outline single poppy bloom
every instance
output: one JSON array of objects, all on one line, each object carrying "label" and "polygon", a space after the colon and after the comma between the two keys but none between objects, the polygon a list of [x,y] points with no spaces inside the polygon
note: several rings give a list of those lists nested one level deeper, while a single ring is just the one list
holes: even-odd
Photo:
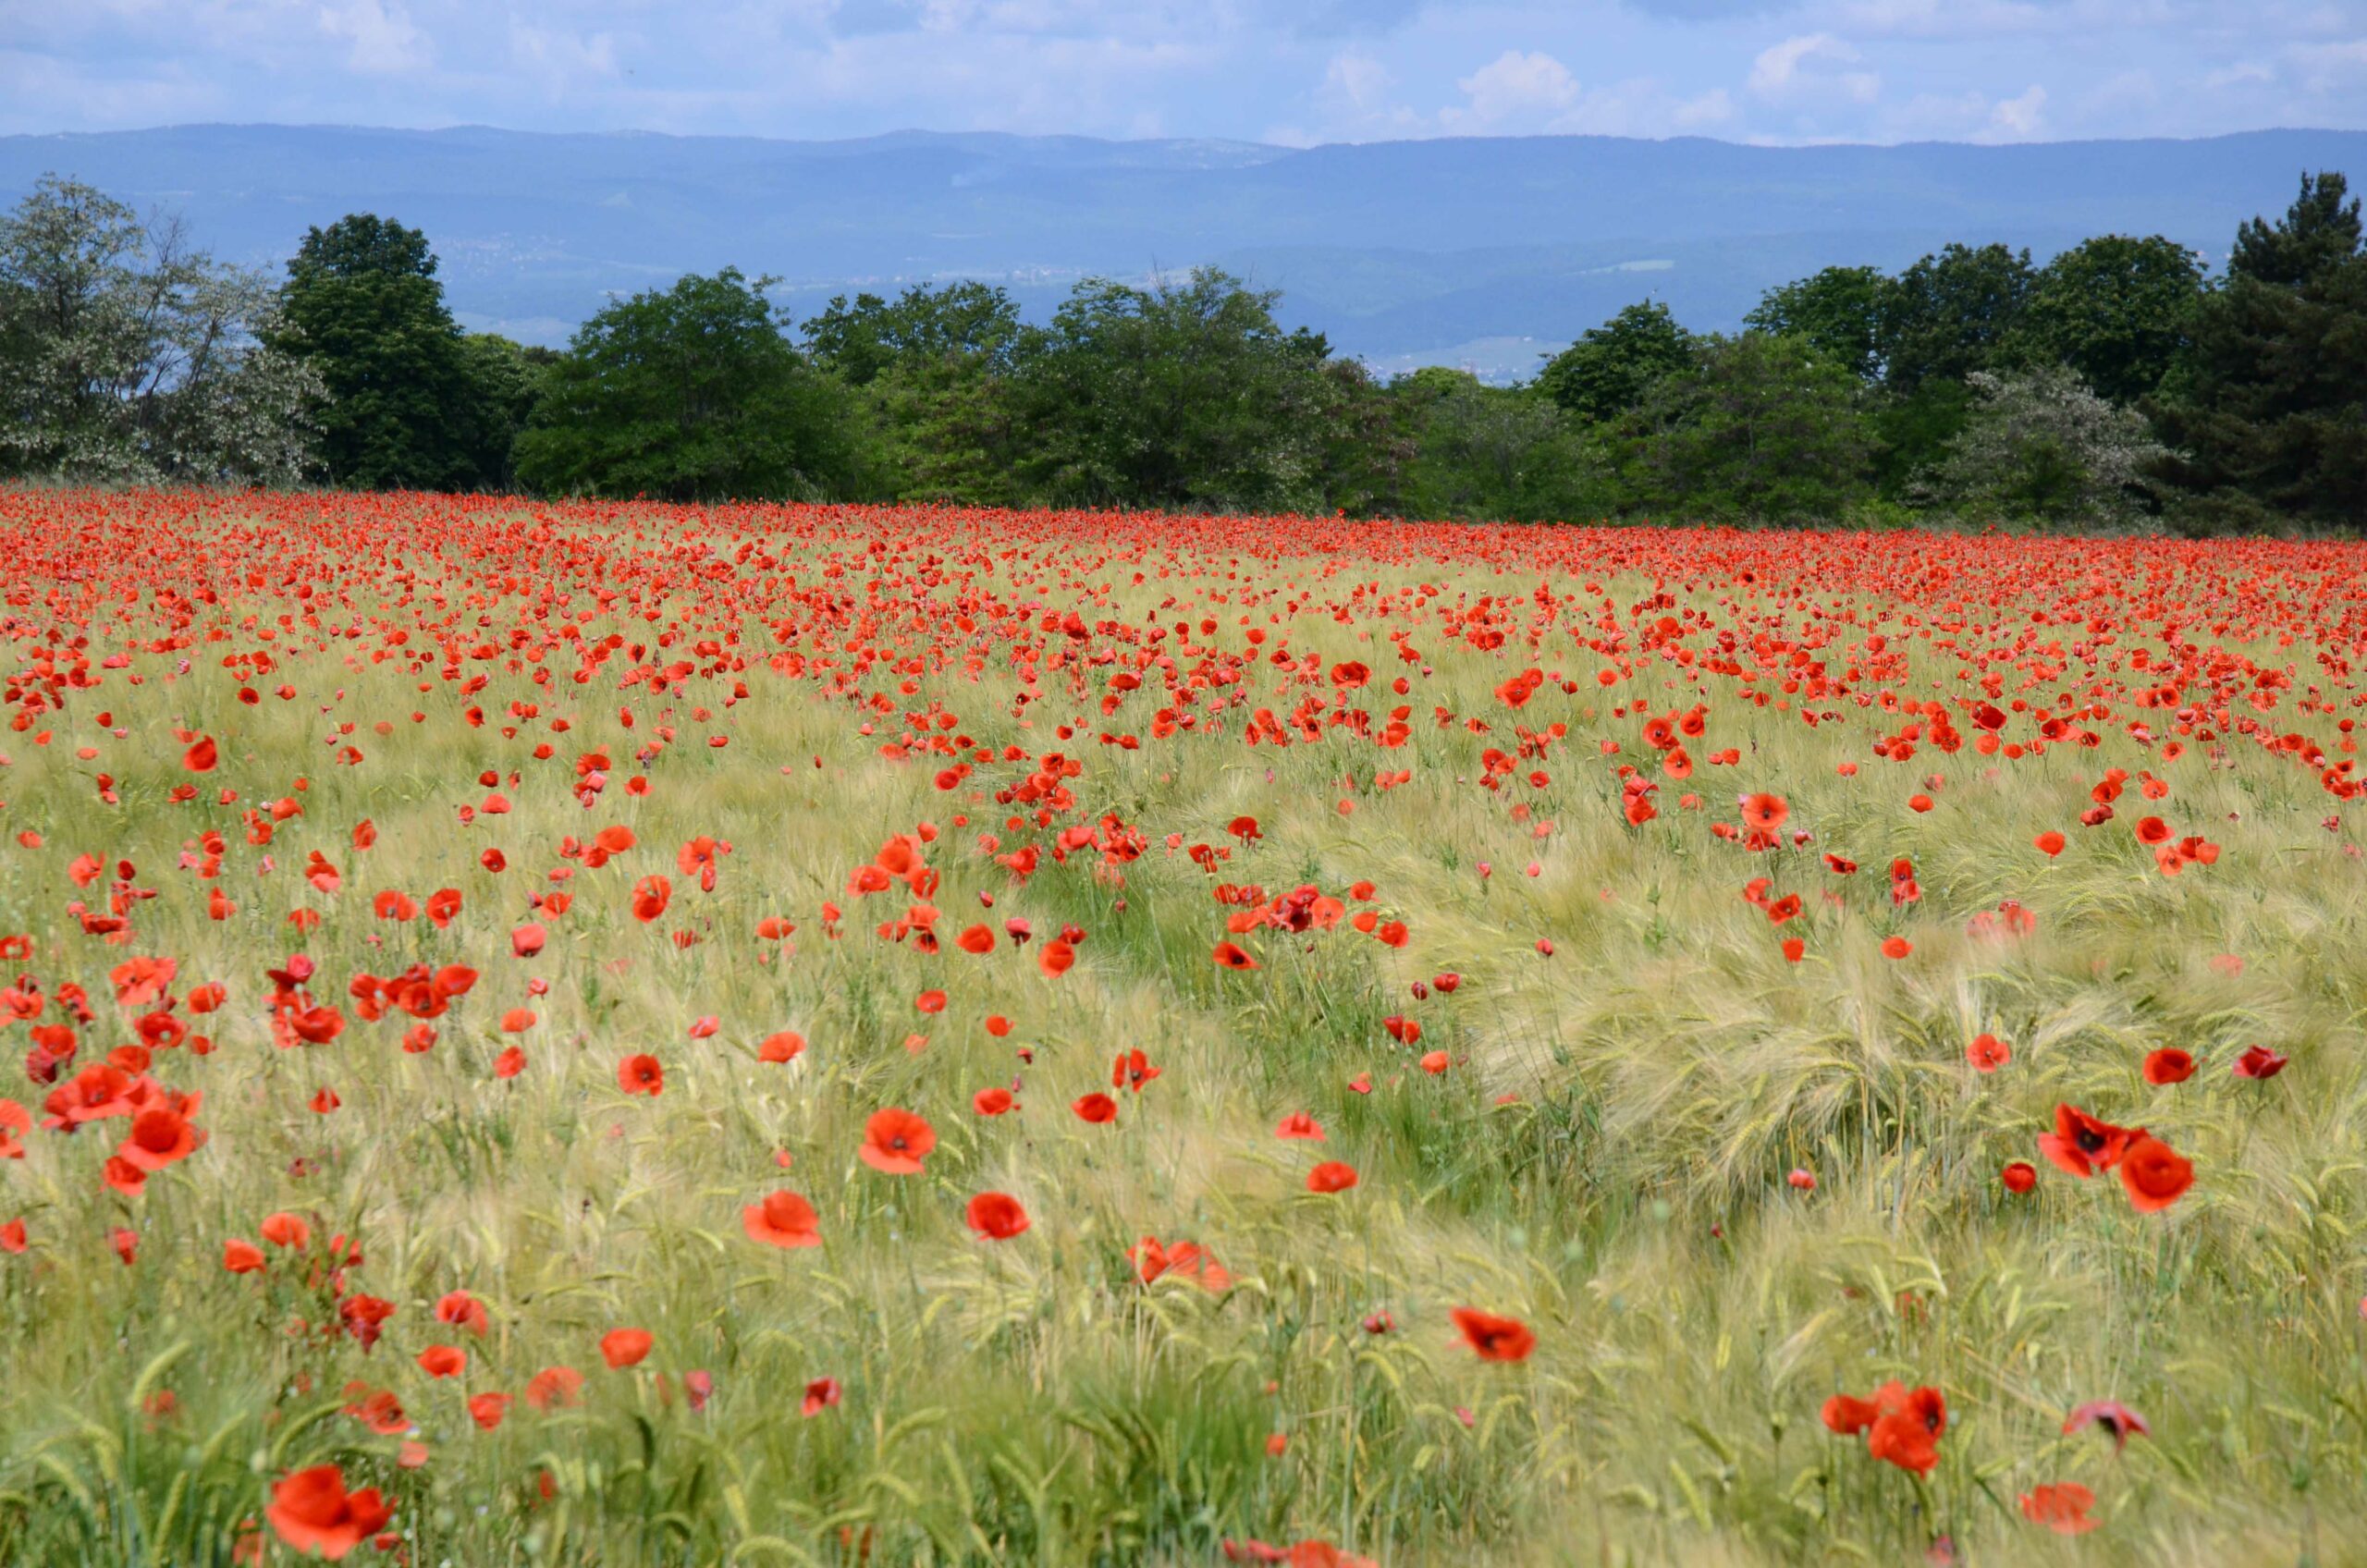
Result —
[{"label": "single poppy bloom", "polygon": [[1817,1184],[1816,1176],[1804,1169],[1796,1168],[1789,1172],[1786,1179],[1789,1185],[1797,1190],[1804,1191],[1813,1191]]},{"label": "single poppy bloom", "polygon": [[1967,1049],[1967,1057],[1971,1065],[1983,1073],[1993,1072],[2012,1060],[2012,1053],[2009,1046],[1990,1033],[1977,1035]]},{"label": "single poppy bloom", "polygon": [[664,1077],[661,1065],[653,1055],[638,1054],[625,1059],[619,1066],[617,1079],[619,1088],[628,1095],[646,1095],[654,1098],[662,1093]]},{"label": "single poppy bloom", "polygon": [[2151,1437],[2150,1427],[2139,1414],[2114,1401],[2094,1401],[2076,1407],[2066,1419],[2062,1429],[2065,1435],[2071,1435],[2091,1425],[2100,1426],[2114,1437],[2116,1452],[2125,1447],[2129,1436]]},{"label": "single poppy bloom", "polygon": [[2162,1047],[2150,1052],[2144,1060],[2142,1071],[2146,1082],[2158,1087],[2184,1082],[2191,1077],[2195,1067],[2193,1058],[2186,1051],[2171,1047]]},{"label": "single poppy bloom", "polygon": [[967,1222],[982,1237],[1000,1241],[1012,1238],[1029,1229],[1030,1220],[1020,1202],[1009,1194],[989,1192],[974,1195],[967,1207]]},{"label": "single poppy bloom", "polygon": [[2008,1192],[2016,1195],[2028,1194],[2037,1184],[2038,1174],[2034,1167],[2026,1161],[2016,1161],[2005,1166],[2001,1172],[2000,1181]]},{"label": "single poppy bloom", "polygon": [[265,1241],[282,1248],[301,1249],[309,1245],[312,1234],[309,1224],[300,1217],[282,1211],[267,1216],[261,1223],[260,1231]]},{"label": "single poppy bloom", "polygon": [[915,1001],[916,1009],[925,1014],[935,1014],[942,1012],[948,1002],[948,993],[938,989],[931,989],[920,993]]},{"label": "single poppy bloom", "polygon": [[140,1112],[132,1121],[130,1133],[117,1150],[120,1157],[144,1172],[155,1172],[187,1157],[198,1147],[203,1135],[178,1109],[159,1106]]},{"label": "single poppy bloom", "polygon": [[276,1484],[265,1516],[283,1542],[300,1554],[317,1554],[329,1561],[339,1561],[388,1523],[393,1512],[375,1488],[348,1493],[339,1466],[331,1463],[294,1473]]},{"label": "single poppy bloom", "polygon": [[1326,1161],[1316,1166],[1309,1171],[1306,1181],[1307,1191],[1318,1194],[1332,1194],[1351,1189],[1358,1184],[1359,1175],[1353,1167],[1339,1161]]},{"label": "single poppy bloom", "polygon": [[1782,795],[1765,792],[1742,795],[1738,802],[1744,827],[1756,833],[1772,834],[1787,820],[1789,812],[1788,802]]},{"label": "single poppy bloom", "polygon": [[[1927,1476],[1937,1464],[1937,1439],[1944,1432],[1946,1420],[1944,1403],[1937,1389],[1924,1387],[1909,1391],[1895,1408],[1887,1408],[1868,1431],[1869,1456],[1890,1463],[1921,1476]],[[1877,1403],[1884,1403],[1878,1392]]]},{"label": "single poppy bloom", "polygon": [[743,1207],[743,1228],[751,1240],[785,1249],[819,1246],[818,1216],[808,1200],[797,1193],[780,1189],[767,1195],[759,1204]]},{"label": "single poppy bloom", "polygon": [[1284,1118],[1277,1127],[1275,1134],[1277,1138],[1288,1140],[1294,1139],[1324,1141],[1325,1132],[1310,1114],[1305,1111],[1296,1111]]},{"label": "single poppy bloom", "polygon": [[1883,1413],[1875,1402],[1836,1393],[1825,1402],[1821,1412],[1821,1422],[1836,1435],[1853,1436],[1869,1429]]},{"label": "single poppy bloom", "polygon": [[2095,1500],[2091,1489],[2078,1483],[2041,1485],[2018,1498],[2020,1509],[2026,1518],[2062,1535],[2079,1535],[2095,1527],[2099,1522],[2087,1515]]},{"label": "single poppy bloom", "polygon": [[2085,1180],[2097,1170],[2110,1170],[2121,1160],[2133,1139],[2143,1135],[2141,1131],[2118,1127],[2091,1117],[2075,1107],[2059,1103],[2056,1112],[2056,1129],[2038,1138],[2039,1150],[2061,1170]]},{"label": "single poppy bloom", "polygon": [[457,1346],[431,1344],[421,1352],[417,1359],[420,1366],[432,1379],[456,1376],[466,1368],[467,1354]]},{"label": "single poppy bloom", "polygon": [[769,1035],[758,1046],[759,1060],[771,1064],[784,1064],[796,1059],[806,1048],[803,1037],[792,1031],[781,1031]]},{"label": "single poppy bloom", "polygon": [[251,1243],[239,1239],[234,1238],[225,1243],[224,1267],[227,1271],[236,1274],[261,1270],[265,1265],[265,1257],[262,1251]]},{"label": "single poppy bloom", "polygon": [[1114,1121],[1118,1109],[1116,1101],[1105,1093],[1094,1092],[1082,1096],[1073,1103],[1072,1109],[1078,1118],[1089,1123],[1103,1124]]},{"label": "single poppy bloom", "polygon": [[654,1343],[654,1337],[646,1330],[632,1328],[620,1328],[609,1331],[601,1339],[601,1352],[610,1369],[623,1369],[638,1364],[647,1355]]},{"label": "single poppy bloom", "polygon": [[2035,847],[2051,858],[2060,855],[2067,844],[2067,839],[2060,831],[2049,830],[2039,834],[2034,842]]},{"label": "single poppy bloom", "polygon": [[1445,1050],[1431,1050],[1419,1059],[1419,1065],[1425,1072],[1434,1076],[1443,1074],[1451,1065],[1451,1059]]},{"label": "single poppy bloom", "polygon": [[2193,1185],[2192,1164],[2157,1138],[2140,1133],[2130,1144],[2119,1163],[2120,1177],[2134,1207],[2140,1212],[2156,1212],[2169,1207]]},{"label": "single poppy bloom", "polygon": [[434,1315],[438,1322],[465,1329],[480,1337],[486,1333],[489,1323],[488,1314],[483,1303],[467,1290],[457,1290],[446,1293],[435,1305]]},{"label": "single poppy bloom", "polygon": [[1234,970],[1252,970],[1259,967],[1258,963],[1247,951],[1230,940],[1219,942],[1213,950],[1213,961],[1218,966]]},{"label": "single poppy bloom", "polygon": [[1456,1307],[1450,1314],[1453,1323],[1481,1359],[1497,1362],[1520,1362],[1532,1353],[1536,1341],[1533,1330],[1516,1319],[1466,1307]]},{"label": "single poppy bloom", "polygon": [[809,1382],[806,1386],[801,1406],[801,1416],[811,1417],[818,1414],[824,1409],[840,1403],[842,1390],[838,1381],[830,1378],[823,1378]]},{"label": "single poppy bloom", "polygon": [[505,1418],[512,1397],[501,1392],[487,1392],[472,1396],[467,1403],[472,1419],[483,1429],[490,1431],[497,1428]]},{"label": "single poppy bloom", "polygon": [[933,1129],[925,1119],[900,1108],[889,1108],[875,1113],[866,1121],[865,1145],[858,1150],[859,1158],[872,1168],[884,1173],[900,1175],[918,1173],[937,1141]]},{"label": "single poppy bloom", "polygon": [[1912,944],[1905,937],[1894,935],[1884,939],[1881,945],[1881,950],[1884,957],[1895,961],[1903,959],[1913,953]]},{"label": "single poppy bloom", "polygon": [[974,1111],[982,1116],[998,1116],[1011,1110],[1015,1098],[1008,1089],[997,1086],[977,1091],[973,1099]]},{"label": "single poppy bloom", "polygon": [[2233,1066],[2234,1074],[2244,1078],[2263,1081],[2274,1077],[2287,1066],[2289,1058],[2255,1043],[2245,1050]]},{"label": "single poppy bloom", "polygon": [[578,1402],[584,1378],[580,1371],[569,1366],[552,1366],[538,1372],[526,1385],[524,1396],[530,1405],[538,1411],[546,1412],[555,1407],[574,1405]]}]

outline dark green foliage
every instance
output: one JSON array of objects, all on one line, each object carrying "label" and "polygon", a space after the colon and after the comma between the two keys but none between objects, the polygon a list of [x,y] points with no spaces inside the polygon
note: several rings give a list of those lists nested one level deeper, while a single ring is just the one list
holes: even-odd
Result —
[{"label": "dark green foliage", "polygon": [[854,386],[867,385],[892,368],[970,361],[986,370],[1006,370],[1022,336],[1016,304],[1003,288],[966,280],[938,288],[914,285],[891,303],[876,294],[859,294],[851,304],[843,295],[833,297],[822,312],[804,323],[805,348],[816,362]]},{"label": "dark green foliage", "polygon": [[1870,433],[1874,447],[1873,473],[1878,492],[1884,500],[1904,501],[1916,476],[1944,459],[1947,447],[1966,425],[1973,398],[1968,385],[1959,379],[1929,380],[1907,396],[1882,398],[1870,415]]},{"label": "dark green foliage", "polygon": [[1758,306],[1744,318],[1747,325],[1768,333],[1802,338],[1823,355],[1870,383],[1882,375],[1884,315],[1894,284],[1878,269],[1867,266],[1830,266],[1807,278],[1768,290]]},{"label": "dark green foliage", "polygon": [[1626,307],[1603,325],[1588,329],[1576,343],[1550,361],[1537,379],[1537,389],[1564,410],[1593,422],[1614,419],[1639,407],[1657,380],[1690,365],[1694,339],[1661,302],[1646,301]]},{"label": "dark green foliage", "polygon": [[1144,288],[1098,278],[1080,285],[1046,331],[1024,347],[1011,386],[1018,421],[1030,433],[1016,471],[1033,492],[1059,503],[1251,510],[1323,508],[1330,423],[1338,411],[1343,387],[1325,374],[1328,348],[1318,335],[1282,330],[1271,314],[1277,295],[1251,291],[1226,273],[1206,270]]},{"label": "dark green foliage", "polygon": [[1412,456],[1405,476],[1404,509],[1408,515],[1529,521],[1588,518],[1607,508],[1616,494],[1586,484],[1590,469],[1578,421],[1552,402],[1529,391],[1490,387],[1465,372],[1430,367],[1402,377],[1392,387]]},{"label": "dark green foliage", "polygon": [[2161,237],[2104,236],[2083,242],[2055,257],[2039,273],[2018,326],[2017,357],[2032,364],[2061,364],[2074,371],[2101,396],[2126,406],[2154,391],[2189,337],[2193,315],[2202,298],[2203,266],[2195,253]]},{"label": "dark green foliage", "polygon": [[2159,465],[2159,474],[2185,493],[2172,513],[2181,525],[2198,532],[2263,528],[2289,517],[2320,526],[2355,530],[2367,524],[2367,252],[2362,250],[2360,208],[2339,173],[2303,178],[2300,195],[2281,222],[2249,222],[2238,234],[2226,283],[2204,298],[2196,314],[2190,349],[2163,396],[2145,406],[2173,455]]},{"label": "dark green foliage", "polygon": [[1956,379],[2001,362],[2037,282],[2028,253],[1995,243],[1974,248],[1952,243],[1936,254],[1928,254],[1907,268],[1884,293],[1880,349],[1886,381],[1895,391],[1909,395],[1930,379]]},{"label": "dark green foliage", "polygon": [[1860,408],[1862,389],[1853,372],[1801,339],[1753,332],[1705,341],[1694,367],[1660,382],[1629,423],[1627,470],[1632,497],[1658,516],[1725,518],[1780,523],[1833,521],[1871,494],[1870,443]]},{"label": "dark green foliage", "polygon": [[308,362],[327,389],[319,445],[330,479],[337,484],[362,488],[467,489],[498,483],[507,468],[508,430],[497,391],[477,380],[482,360],[468,349],[435,276],[436,263],[423,233],[366,213],[309,230],[289,267],[275,345]]},{"label": "dark green foliage", "polygon": [[712,276],[687,276],[667,289],[646,291],[604,308],[577,332],[568,351],[543,373],[541,397],[515,449],[519,479],[544,493],[693,500],[812,498],[842,493],[853,484],[860,459],[844,389],[804,362],[763,292],[769,283],[728,268]]}]

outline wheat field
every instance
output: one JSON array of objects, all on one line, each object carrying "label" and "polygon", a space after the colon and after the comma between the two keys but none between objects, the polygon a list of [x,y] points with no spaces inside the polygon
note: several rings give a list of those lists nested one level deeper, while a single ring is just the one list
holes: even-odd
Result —
[{"label": "wheat field", "polygon": [[[0,1010],[26,1073],[0,1107],[0,1562],[184,1565],[345,1557],[417,1564],[2317,1562],[2367,1562],[2365,868],[2351,782],[2367,559],[2360,545],[1356,524],[1341,521],[18,490],[0,495],[10,729],[0,732]],[[1938,1391],[1946,1417],[1859,1432],[1832,1414],[1891,1383]],[[2097,1118],[2104,1152],[2043,1153],[2063,1105]],[[2100,1400],[2145,1422],[2067,1423]]]}]

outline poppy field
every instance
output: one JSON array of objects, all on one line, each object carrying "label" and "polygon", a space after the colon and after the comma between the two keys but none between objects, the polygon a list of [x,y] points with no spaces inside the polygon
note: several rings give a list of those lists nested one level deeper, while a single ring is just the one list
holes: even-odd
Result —
[{"label": "poppy field", "polygon": [[2356,545],[1368,524],[1328,519],[43,490],[0,492],[7,727],[0,731],[0,1562],[491,1564],[2279,1562],[2367,1561],[2367,922],[2354,734],[2367,651],[2367,550]]}]

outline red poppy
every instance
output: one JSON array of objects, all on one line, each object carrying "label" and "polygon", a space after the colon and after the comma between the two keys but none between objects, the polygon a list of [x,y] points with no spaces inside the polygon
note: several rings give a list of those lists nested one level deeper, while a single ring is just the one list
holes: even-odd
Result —
[{"label": "red poppy", "polygon": [[1979,1071],[1984,1073],[1993,1072],[2012,1061],[2011,1047],[1990,1033],[1983,1033],[1975,1036],[1967,1048],[1967,1060]]},{"label": "red poppy", "polygon": [[2017,1195],[2026,1194],[2035,1187],[2039,1176],[2035,1168],[2028,1162],[2017,1161],[2005,1166],[2001,1172],[2000,1180],[2008,1192]]},{"label": "red poppy", "polygon": [[786,1249],[821,1245],[817,1215],[809,1201],[795,1192],[778,1190],[767,1195],[759,1204],[743,1207],[743,1228],[751,1240]]},{"label": "red poppy", "polygon": [[1117,1102],[1105,1093],[1094,1092],[1082,1096],[1073,1103],[1072,1109],[1078,1118],[1089,1123],[1103,1124],[1115,1121],[1118,1109]]},{"label": "red poppy", "polygon": [[1358,1184],[1358,1173],[1352,1166],[1337,1161],[1326,1161],[1316,1166],[1310,1170],[1306,1179],[1307,1191],[1318,1194],[1334,1194],[1353,1188]]},{"label": "red poppy", "polygon": [[1000,1241],[1014,1237],[1029,1229],[1030,1220],[1020,1202],[1011,1194],[997,1192],[976,1194],[969,1202],[966,1212],[967,1221],[972,1230],[983,1237]]},{"label": "red poppy", "polygon": [[804,1050],[806,1043],[802,1035],[792,1031],[781,1031],[769,1035],[758,1046],[758,1057],[761,1061],[770,1064],[784,1064],[795,1060]]},{"label": "red poppy", "polygon": [[655,1342],[649,1331],[635,1328],[620,1328],[610,1330],[602,1337],[600,1347],[604,1358],[610,1369],[623,1369],[636,1365],[645,1358]]},{"label": "red poppy", "polygon": [[1247,951],[1230,940],[1218,942],[1213,951],[1213,961],[1220,967],[1235,970],[1248,970],[1259,968],[1258,962]]},{"label": "red poppy", "polygon": [[418,1364],[430,1378],[443,1378],[458,1375],[465,1369],[467,1359],[466,1353],[458,1347],[432,1343],[419,1354]]},{"label": "red poppy", "polygon": [[2094,1401],[2077,1406],[2067,1417],[2062,1429],[2065,1435],[2073,1435],[2091,1424],[2102,1427],[2115,1439],[2116,1452],[2124,1448],[2130,1436],[2151,1437],[2150,1426],[2135,1412],[2115,1401]]},{"label": "red poppy", "polygon": [[392,1517],[392,1508],[374,1488],[348,1493],[340,1467],[330,1463],[291,1474],[275,1485],[265,1516],[282,1541],[300,1554],[316,1554],[329,1561],[342,1560],[364,1539],[381,1531]]},{"label": "red poppy", "polygon": [[574,1368],[561,1366],[545,1368],[529,1380],[524,1391],[526,1402],[536,1410],[546,1412],[556,1407],[573,1405],[577,1403],[584,1378],[583,1374]]},{"label": "red poppy", "polygon": [[2095,1527],[2099,1522],[2087,1515],[2095,1500],[2091,1489],[2079,1484],[2068,1482],[2037,1486],[2017,1500],[2024,1517],[2063,1535],[2079,1535]]},{"label": "red poppy", "polygon": [[654,1098],[661,1094],[664,1086],[664,1076],[661,1065],[655,1057],[645,1054],[638,1054],[623,1059],[619,1067],[616,1079],[619,1087],[627,1096],[645,1095]]},{"label": "red poppy", "polygon": [[2162,1047],[2150,1052],[2144,1060],[2142,1070],[2144,1078],[2149,1084],[2160,1086],[2184,1083],[2192,1076],[2195,1067],[2192,1056],[2184,1050],[2171,1047]]},{"label": "red poppy", "polygon": [[2255,1043],[2246,1048],[2231,1069],[2238,1077],[2263,1081],[2275,1077],[2287,1066],[2289,1058]]},{"label": "red poppy", "polygon": [[812,1417],[827,1408],[840,1403],[841,1387],[835,1378],[823,1378],[808,1382],[804,1390],[800,1412],[802,1416]]},{"label": "red poppy", "polygon": [[889,1108],[874,1113],[865,1123],[865,1141],[857,1153],[864,1163],[884,1173],[902,1175],[921,1172],[924,1160],[938,1142],[932,1127],[925,1119],[900,1108]]},{"label": "red poppy", "polygon": [[1516,1362],[1527,1359],[1537,1341],[1533,1330],[1518,1320],[1468,1307],[1453,1308],[1449,1317],[1466,1341],[1481,1359],[1497,1362]]},{"label": "red poppy", "polygon": [[2156,1212],[2169,1207],[2193,1185],[2192,1164],[2158,1139],[2140,1132],[2134,1136],[2118,1163],[2121,1179],[2134,1207],[2140,1212]]},{"label": "red poppy", "polygon": [[1305,1111],[1295,1111],[1285,1117],[1276,1128],[1275,1136],[1280,1139],[1322,1141],[1326,1138],[1324,1131],[1310,1114]]},{"label": "red poppy", "polygon": [[2123,1128],[2103,1121],[2068,1104],[2057,1105],[2055,1131],[2038,1137],[2039,1150],[2061,1170],[2085,1180],[2097,1170],[2110,1170],[2121,1160],[2133,1139],[2142,1136],[2142,1130]]}]

